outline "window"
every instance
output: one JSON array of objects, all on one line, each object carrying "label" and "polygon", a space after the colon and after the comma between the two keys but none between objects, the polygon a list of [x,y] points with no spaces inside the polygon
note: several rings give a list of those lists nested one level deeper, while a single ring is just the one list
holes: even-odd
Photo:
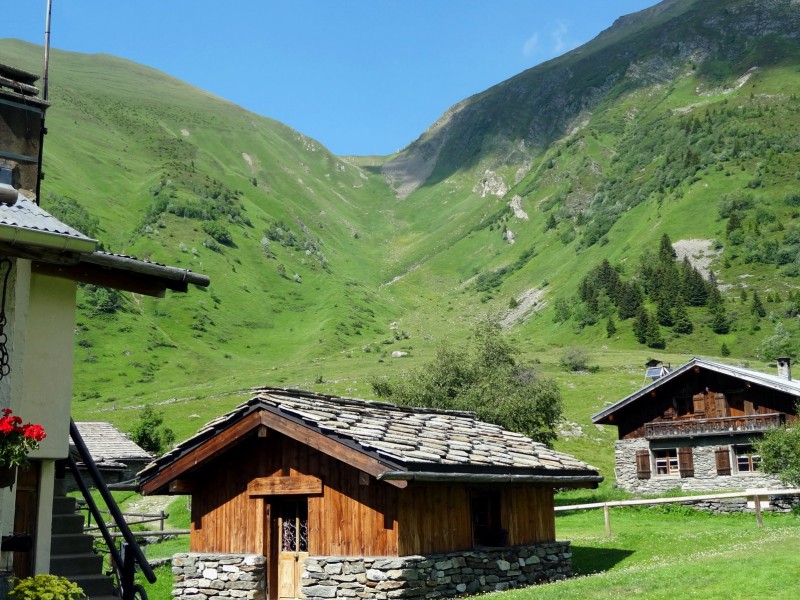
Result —
[{"label": "window", "polygon": [[308,510],[306,501],[288,501],[281,504],[278,509],[279,513],[280,549],[284,552],[308,552]]},{"label": "window", "polygon": [[669,449],[654,450],[653,453],[655,460],[656,469],[655,474],[665,476],[679,474],[679,466],[677,449],[673,448]]},{"label": "window", "polygon": [[736,458],[737,472],[742,473],[755,472],[760,470],[761,457],[755,453],[752,445],[738,445],[733,447]]},{"label": "window", "polygon": [[507,532],[500,525],[500,493],[496,491],[474,491],[471,495],[471,508],[474,546],[505,546],[507,541]]}]

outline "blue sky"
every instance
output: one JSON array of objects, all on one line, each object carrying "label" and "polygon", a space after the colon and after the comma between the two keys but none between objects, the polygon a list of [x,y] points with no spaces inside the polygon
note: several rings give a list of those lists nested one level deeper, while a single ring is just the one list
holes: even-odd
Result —
[{"label": "blue sky", "polygon": [[[111,54],[151,66],[263,115],[279,120],[324,144],[336,154],[389,154],[411,142],[454,103],[590,40],[620,16],[655,5],[657,0],[399,0],[140,0],[53,0],[52,47],[64,50]],[[0,38],[11,37],[42,44],[46,0],[4,1]]]}]

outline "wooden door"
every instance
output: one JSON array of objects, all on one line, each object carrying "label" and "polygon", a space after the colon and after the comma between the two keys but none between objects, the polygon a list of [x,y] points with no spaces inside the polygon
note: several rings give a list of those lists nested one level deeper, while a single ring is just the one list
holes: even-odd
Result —
[{"label": "wooden door", "polygon": [[[28,469],[19,469],[17,474],[15,508],[13,532],[35,536],[38,514],[40,462],[32,461]],[[15,577],[23,578],[33,575],[33,552],[20,552],[13,552],[13,572]]]},{"label": "wooden door", "polygon": [[277,600],[292,600],[301,598],[301,577],[304,563],[308,555],[308,503],[306,498],[284,500],[277,504],[275,514],[277,518]]}]

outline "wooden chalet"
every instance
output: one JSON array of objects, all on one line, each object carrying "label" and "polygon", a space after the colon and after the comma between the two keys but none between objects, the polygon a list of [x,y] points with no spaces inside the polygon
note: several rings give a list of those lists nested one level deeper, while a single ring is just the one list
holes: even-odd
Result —
[{"label": "wooden chalet", "polygon": [[594,468],[566,454],[552,450],[523,436],[477,420],[474,413],[418,409],[283,389],[260,388],[252,399],[207,425],[197,434],[140,472],[142,494],[190,494],[192,499],[190,548],[192,553],[252,553],[266,556],[269,598],[299,598],[304,561],[310,556],[398,557],[472,550],[477,547],[529,545],[555,541],[554,488],[595,487],[602,479]]},{"label": "wooden chalet", "polygon": [[796,405],[800,396],[800,382],[792,380],[789,359],[778,359],[779,374],[771,375],[748,369],[695,358],[593,416],[593,423],[617,426],[618,434],[615,450],[616,483],[627,490],[640,493],[654,493],[677,487],[687,490],[743,489],[781,486],[779,481],[760,472],[760,460],[752,445],[764,432],[797,419]]}]

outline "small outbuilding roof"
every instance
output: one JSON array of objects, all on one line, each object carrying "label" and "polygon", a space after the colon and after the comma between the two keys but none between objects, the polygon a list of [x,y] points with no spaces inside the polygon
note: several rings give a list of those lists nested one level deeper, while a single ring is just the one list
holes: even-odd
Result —
[{"label": "small outbuilding roof", "polygon": [[744,381],[770,389],[800,397],[800,381],[795,381],[779,375],[772,375],[746,368],[715,362],[695,357],[688,362],[651,383],[592,416],[592,422],[610,424],[609,416],[621,409],[641,399],[660,387],[682,376],[689,371],[696,368],[734,377]]},{"label": "small outbuilding roof", "polygon": [[93,459],[98,463],[119,462],[134,460],[140,461],[151,460],[155,457],[138,445],[111,423],[96,421],[77,421],[75,424]]},{"label": "small outbuilding roof", "polygon": [[195,435],[149,465],[139,474],[143,493],[162,491],[172,481],[218,455],[243,435],[262,425],[314,447],[398,487],[405,487],[407,481],[448,481],[541,482],[565,487],[595,485],[602,480],[597,469],[565,453],[555,451],[523,435],[477,419],[475,413],[404,407],[384,403],[338,397],[288,389],[264,387],[254,390],[255,396],[232,411],[210,422]]}]

